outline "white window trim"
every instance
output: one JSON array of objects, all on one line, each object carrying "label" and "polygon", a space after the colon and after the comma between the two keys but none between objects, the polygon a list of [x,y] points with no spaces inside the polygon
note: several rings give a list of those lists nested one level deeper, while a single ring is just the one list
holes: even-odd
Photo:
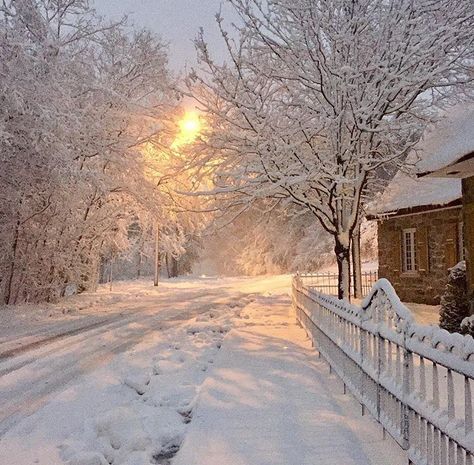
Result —
[{"label": "white window trim", "polygon": [[[416,234],[417,228],[407,228],[402,230],[402,269],[404,274],[415,274],[419,271],[417,269],[416,258],[417,260],[416,253]],[[410,260],[412,265],[412,269],[408,270],[406,247],[406,234],[410,234],[411,249],[410,254]]]}]

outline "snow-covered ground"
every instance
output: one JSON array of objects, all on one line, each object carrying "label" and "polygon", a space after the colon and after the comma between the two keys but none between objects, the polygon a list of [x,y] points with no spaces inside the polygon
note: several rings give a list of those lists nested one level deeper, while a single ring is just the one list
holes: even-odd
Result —
[{"label": "snow-covered ground", "polygon": [[405,453],[388,437],[383,440],[382,429],[368,416],[362,417],[359,404],[349,395],[344,395],[342,382],[334,375],[330,375],[328,364],[318,358],[305,333],[297,324],[291,311],[289,297],[284,295],[259,296],[242,310],[232,330],[226,337],[222,349],[216,356],[213,369],[201,388],[192,423],[172,465],[399,465],[408,462]]},{"label": "snow-covered ground", "polygon": [[[363,261],[361,265],[361,268],[363,272],[373,271],[377,271],[378,269],[378,261],[376,260],[373,260],[369,261]],[[325,273],[329,272],[332,273],[336,273],[338,272],[338,268],[336,263],[332,263],[334,264],[327,265],[316,271],[319,273]]]},{"label": "snow-covered ground", "polygon": [[439,314],[441,306],[439,305],[431,305],[415,303],[407,302],[409,303],[404,302],[404,304],[413,314],[417,323],[425,325],[432,325],[439,326]]},{"label": "snow-covered ground", "polygon": [[[404,464],[400,450],[389,440],[382,441],[380,428],[368,417],[360,417],[358,404],[348,395],[343,397],[341,383],[315,355],[306,336],[290,313],[290,276],[269,277],[213,279],[209,278],[172,280],[161,283],[158,290],[145,281],[117,283],[112,292],[103,287],[96,293],[74,297],[38,313],[34,323],[22,326],[24,311],[8,315],[9,331],[3,331],[0,342],[0,464],[17,465],[109,465],[136,465],[167,464],[177,452],[173,465],[288,465],[312,463],[329,464]],[[21,345],[16,346],[11,338],[16,334]]]},{"label": "snow-covered ground", "polygon": [[[404,305],[410,310],[414,317],[417,323],[423,325],[433,325],[438,326],[439,322],[440,305],[431,305],[408,302],[403,302]],[[360,306],[363,300],[364,299],[353,299],[350,301],[356,305]]]}]

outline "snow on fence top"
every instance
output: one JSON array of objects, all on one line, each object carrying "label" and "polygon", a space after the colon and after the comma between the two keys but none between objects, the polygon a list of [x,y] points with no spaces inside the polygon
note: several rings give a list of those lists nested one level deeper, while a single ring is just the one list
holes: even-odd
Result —
[{"label": "snow on fence top", "polygon": [[305,284],[305,275],[299,275],[293,279],[293,302],[299,321],[313,339],[319,351],[355,396],[409,454],[411,462],[416,465],[473,464],[474,460],[473,406],[472,385],[474,381],[474,339],[470,336],[453,334],[434,326],[416,325],[413,315],[400,301],[390,283],[385,278],[378,281],[359,307],[348,302],[316,291]]},{"label": "snow on fence top", "polygon": [[433,325],[428,326],[417,324],[412,313],[400,300],[393,287],[389,281],[383,278],[376,282],[372,289],[359,307],[336,297],[321,293],[311,288],[306,288],[301,284],[301,291],[307,293],[313,299],[348,321],[361,325],[372,332],[378,334],[395,343],[401,343],[401,338],[405,338],[406,347],[415,352],[441,365],[450,367],[474,380],[474,340],[471,336],[452,333]]},{"label": "snow on fence top", "polygon": [[469,377],[474,379],[474,340],[471,336],[452,333],[433,325],[422,325],[415,323],[415,319],[412,313],[400,300],[389,280],[380,279],[374,286],[369,294],[362,303],[360,312],[366,327],[372,325],[371,329],[386,337],[396,339],[396,335],[404,333],[406,347],[412,351],[443,366],[451,368]]}]

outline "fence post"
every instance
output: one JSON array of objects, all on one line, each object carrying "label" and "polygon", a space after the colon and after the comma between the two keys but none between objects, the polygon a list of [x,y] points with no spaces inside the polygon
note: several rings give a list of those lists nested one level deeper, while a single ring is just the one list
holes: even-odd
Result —
[{"label": "fence post", "polygon": [[382,371],[384,370],[385,350],[384,341],[381,336],[379,331],[377,331],[377,373],[377,420],[380,421],[381,415],[382,401],[381,396],[381,385],[380,380]]},{"label": "fence post", "polygon": [[464,406],[465,412],[464,416],[465,428],[465,433],[466,435],[470,434],[473,430],[473,420],[472,403],[472,399],[470,381],[466,375],[464,378],[464,389],[465,399]]},{"label": "fence post", "polygon": [[413,355],[411,351],[408,350],[406,346],[407,338],[407,326],[403,330],[403,355],[402,378],[402,383],[403,395],[401,401],[402,402],[401,409],[401,430],[403,443],[401,448],[408,450],[410,446],[410,433],[409,412],[409,408],[407,403],[407,399],[410,393],[412,380],[411,381],[412,369],[412,359]]},{"label": "fence post", "polygon": [[364,321],[362,313],[360,315],[360,324],[359,328],[360,334],[359,333],[360,341],[360,367],[361,365],[360,383],[361,408],[362,415],[365,415],[364,392],[364,379],[365,375],[363,367],[364,363],[364,355],[366,351],[366,336],[365,331],[363,328],[363,321]]}]

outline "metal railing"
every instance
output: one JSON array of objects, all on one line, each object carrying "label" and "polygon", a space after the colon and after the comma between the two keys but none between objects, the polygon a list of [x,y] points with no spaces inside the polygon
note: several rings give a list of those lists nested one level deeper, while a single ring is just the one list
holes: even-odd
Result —
[{"label": "metal railing", "polygon": [[344,383],[344,392],[348,388],[361,404],[363,413],[367,409],[383,427],[408,453],[409,463],[416,465],[474,465],[473,401],[472,388],[474,376],[474,341],[473,337],[454,334],[433,326],[421,326],[416,324],[410,312],[400,301],[389,282],[383,279],[377,282],[360,307],[319,292],[307,284],[307,277],[298,275],[293,278],[293,304],[299,322],[305,329],[320,353]]},{"label": "metal railing", "polygon": [[[305,272],[299,275],[306,286],[313,288],[319,292],[326,294],[337,296],[338,294],[338,274],[333,272]],[[374,270],[362,272],[361,278],[362,282],[362,296],[366,296],[370,291],[378,279],[378,272]],[[353,275],[351,275],[351,286],[350,291],[352,297],[354,295],[353,282]]]}]

